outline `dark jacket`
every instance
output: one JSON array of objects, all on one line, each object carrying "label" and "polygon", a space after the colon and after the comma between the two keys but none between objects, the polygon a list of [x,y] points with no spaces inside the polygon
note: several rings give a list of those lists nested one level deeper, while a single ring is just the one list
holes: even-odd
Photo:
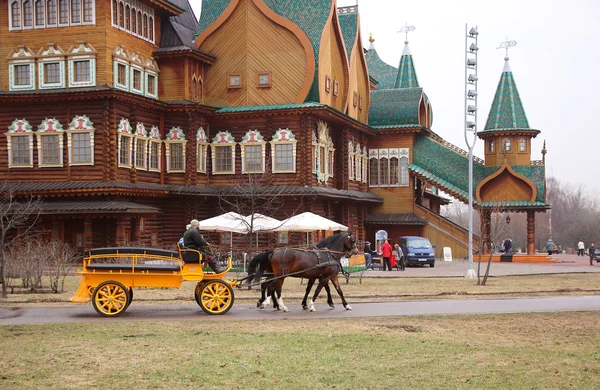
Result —
[{"label": "dark jacket", "polygon": [[189,249],[202,250],[206,247],[207,243],[202,237],[200,233],[196,227],[192,227],[185,232],[183,237],[184,241],[184,246]]},{"label": "dark jacket", "polygon": [[591,246],[589,248],[589,256],[592,257],[596,254],[595,253],[596,248]]},{"label": "dark jacket", "polygon": [[372,254],[371,253],[371,249],[369,244],[365,244],[364,247],[364,253]]}]

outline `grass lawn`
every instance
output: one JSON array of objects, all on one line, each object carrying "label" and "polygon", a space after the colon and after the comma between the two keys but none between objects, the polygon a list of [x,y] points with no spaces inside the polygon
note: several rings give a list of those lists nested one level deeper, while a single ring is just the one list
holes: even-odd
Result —
[{"label": "grass lawn", "polygon": [[600,388],[600,311],[498,315],[385,318],[341,320],[288,320],[257,322],[106,322],[90,324],[67,324],[6,326],[0,327],[0,389],[75,389],[88,388],[111,389],[195,389],[200,388],[275,389],[455,389],[474,388],[497,389],[595,389]]}]

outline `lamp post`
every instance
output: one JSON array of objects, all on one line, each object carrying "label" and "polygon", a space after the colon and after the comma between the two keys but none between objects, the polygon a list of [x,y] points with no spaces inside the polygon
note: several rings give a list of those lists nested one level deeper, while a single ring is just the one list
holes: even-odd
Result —
[{"label": "lamp post", "polygon": [[476,274],[473,267],[473,149],[475,145],[477,137],[477,83],[478,79],[477,74],[477,53],[479,49],[477,44],[478,34],[477,26],[473,27],[469,30],[465,23],[465,76],[464,131],[465,139],[468,149],[468,250],[468,269],[465,278],[470,279],[476,278]]}]

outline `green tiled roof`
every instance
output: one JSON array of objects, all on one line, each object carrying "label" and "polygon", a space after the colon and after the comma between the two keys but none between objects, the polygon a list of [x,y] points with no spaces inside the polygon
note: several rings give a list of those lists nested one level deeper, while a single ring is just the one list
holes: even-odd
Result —
[{"label": "green tiled roof", "polygon": [[281,110],[291,109],[306,108],[316,108],[327,107],[323,104],[311,102],[299,104],[280,104],[276,105],[254,106],[246,106],[226,107],[215,111],[216,114],[227,113],[247,112],[258,111]]},{"label": "green tiled roof", "polygon": [[[413,163],[408,167],[414,172],[437,184],[441,189],[456,194],[464,199],[468,198],[468,158],[426,136],[416,136],[413,154]],[[545,166],[512,166],[511,168],[517,173],[527,178],[533,182],[537,190],[537,195],[533,205],[526,201],[522,204],[531,207],[544,206],[545,182]],[[474,161],[473,166],[473,195],[480,182],[502,167],[487,167]],[[520,205],[515,203],[514,207]]]},{"label": "green tiled roof", "polygon": [[347,55],[348,60],[350,60],[351,54],[355,44],[357,35],[358,23],[358,13],[345,13],[343,14],[338,14],[338,15],[346,49]]},{"label": "green tiled roof", "polygon": [[531,130],[514,80],[513,74],[508,63],[508,58],[507,56],[504,69],[500,79],[490,111],[484,130],[481,132],[504,130],[520,130],[527,129]]},{"label": "green tiled roof", "polygon": [[313,47],[316,65],[315,70],[315,77],[305,101],[309,102],[311,101],[316,102],[320,101],[318,86],[318,62],[319,58],[320,42],[323,30],[329,16],[331,5],[331,0],[270,0],[265,3],[275,12],[297,25],[308,37]]},{"label": "green tiled roof", "polygon": [[421,100],[423,92],[422,88],[406,88],[402,89],[392,89],[374,90],[370,92],[371,104],[369,111],[369,125],[373,127],[386,126],[395,126],[410,125],[419,126],[419,104]]},{"label": "green tiled roof", "polygon": [[195,32],[195,38],[203,31],[208,27],[220,16],[230,3],[230,0],[202,0],[201,11],[200,19]]},{"label": "green tiled roof", "polygon": [[394,88],[418,88],[419,85],[411,53],[408,46],[408,41],[405,41],[405,46],[400,60],[398,72],[395,83]]},{"label": "green tiled roof", "polygon": [[379,89],[394,89],[395,84],[398,73],[398,69],[385,63],[378,55],[376,49],[373,48],[367,51],[365,55],[370,76],[374,78],[379,84]]}]

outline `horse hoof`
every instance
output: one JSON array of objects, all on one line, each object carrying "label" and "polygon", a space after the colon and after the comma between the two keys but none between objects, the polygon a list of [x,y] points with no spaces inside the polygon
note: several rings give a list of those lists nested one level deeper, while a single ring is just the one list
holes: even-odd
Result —
[{"label": "horse hoof", "polygon": [[289,309],[286,307],[284,307],[283,310],[283,312],[289,312]]},{"label": "horse hoof", "polygon": [[316,308],[312,307],[310,308],[310,312],[316,312]]},{"label": "horse hoof", "polygon": [[334,308],[335,307],[333,303],[331,303],[328,305],[332,308]]},{"label": "horse hoof", "polygon": [[301,308],[303,308],[303,310],[308,310],[308,306],[305,305]]},{"label": "horse hoof", "polygon": [[258,306],[259,309],[263,309],[266,307],[263,305]]},{"label": "horse hoof", "polygon": [[347,310],[352,310],[352,307],[350,305],[346,305],[345,308]]}]

